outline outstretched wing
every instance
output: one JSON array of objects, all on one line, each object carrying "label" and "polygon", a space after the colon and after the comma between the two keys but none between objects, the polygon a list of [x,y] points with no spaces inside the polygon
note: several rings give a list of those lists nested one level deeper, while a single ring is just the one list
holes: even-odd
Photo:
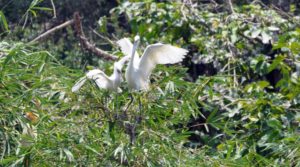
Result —
[{"label": "outstretched wing", "polygon": [[90,70],[86,73],[86,77],[89,79],[94,79],[95,76],[100,74],[104,72],[98,69],[92,69],[94,70]]},{"label": "outstretched wing", "polygon": [[144,79],[148,79],[151,74],[152,70],[155,68],[156,64],[172,64],[176,63],[181,62],[186,54],[187,54],[188,50],[180,48],[171,45],[165,44],[157,43],[155,44],[149,45],[144,52],[143,56],[142,56],[138,67]]},{"label": "outstretched wing", "polygon": [[109,77],[102,71],[98,69],[93,69],[95,70],[89,70],[91,71],[87,72],[86,77],[90,79],[94,80],[98,87],[104,89],[108,89],[111,84],[110,81]]},{"label": "outstretched wing", "polygon": [[87,79],[87,78],[85,75],[84,77],[80,78],[75,84],[72,88],[72,92],[76,92],[83,86]]},{"label": "outstretched wing", "polygon": [[[120,46],[121,50],[125,56],[127,56],[131,57],[133,46],[132,42],[127,38],[124,38],[118,41],[117,42],[118,45]],[[139,62],[139,56],[137,52],[135,52],[134,62],[134,66],[135,65],[137,66]]]},{"label": "outstretched wing", "polygon": [[127,56],[130,56],[132,52],[133,45],[129,39],[128,38],[124,38],[119,40],[118,39],[117,43],[120,47],[122,52]]}]

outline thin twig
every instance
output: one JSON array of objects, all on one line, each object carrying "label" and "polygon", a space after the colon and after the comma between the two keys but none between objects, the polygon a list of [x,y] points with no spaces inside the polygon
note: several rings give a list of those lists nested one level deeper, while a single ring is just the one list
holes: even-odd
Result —
[{"label": "thin twig", "polygon": [[272,9],[277,10],[280,14],[285,16],[290,19],[293,17],[281,9],[276,6],[272,4],[271,7]]},{"label": "thin twig", "polygon": [[134,99],[132,94],[130,94],[130,102],[128,103],[126,108],[123,112],[124,117],[128,118],[126,117],[128,117],[127,112],[132,103]]},{"label": "thin twig", "polygon": [[230,10],[233,15],[235,13],[233,8],[232,1],[231,0],[227,0],[229,7]]},{"label": "thin twig", "polygon": [[1,52],[0,50],[0,58],[6,56],[6,53],[5,52]]},{"label": "thin twig", "polygon": [[117,43],[104,36],[100,34],[96,31],[90,27],[90,30],[92,30],[92,32],[96,34],[96,35],[110,43],[112,46],[119,46],[116,44]]},{"label": "thin twig", "polygon": [[27,23],[28,19],[28,13],[26,11],[25,15],[25,19],[22,27],[22,31],[24,29]]},{"label": "thin twig", "polygon": [[93,53],[99,57],[103,58],[107,60],[117,60],[118,58],[117,56],[110,54],[101,49],[97,48],[94,44],[90,43],[86,37],[85,36],[83,32],[81,23],[81,19],[78,12],[75,12],[74,14],[74,18],[71,20],[69,20],[51,29],[40,35],[28,43],[32,44],[45,38],[51,34],[56,31],[72,24],[75,24],[75,32],[76,32],[82,46],[86,49]]},{"label": "thin twig", "polygon": [[56,10],[55,5],[53,1],[54,0],[50,0],[53,10],[53,18],[56,18]]},{"label": "thin twig", "polygon": [[242,37],[248,40],[251,44],[256,45],[257,43],[262,44],[263,44],[262,41],[257,38],[254,38],[254,39],[247,36],[242,33],[243,32],[238,31],[238,34]]},{"label": "thin twig", "polygon": [[208,31],[212,34],[215,34],[215,30],[214,32],[209,25],[207,25],[205,21],[197,14],[194,13],[197,13],[193,11],[195,10],[193,6],[192,6],[188,8],[189,12],[189,14],[193,15],[199,20],[196,20],[200,23],[199,24],[205,27],[207,31]]},{"label": "thin twig", "polygon": [[210,0],[210,2],[214,4],[216,6],[218,6],[218,3],[214,0]]},{"label": "thin twig", "polygon": [[68,26],[74,23],[74,22],[73,18],[72,20],[69,20],[51,29],[40,35],[28,43],[33,43],[41,40],[45,38],[54,32],[58,30]]},{"label": "thin twig", "polygon": [[[227,45],[227,47],[230,53],[231,56],[232,57],[228,60],[230,61],[230,59],[233,61],[234,64],[235,62],[236,53],[231,49],[235,47],[234,46],[233,44],[229,42]],[[236,73],[236,69],[234,66],[233,71],[233,77],[234,81],[233,85],[234,89],[238,83]],[[230,72],[230,69],[229,70]]]},{"label": "thin twig", "polygon": [[193,125],[185,127],[187,128],[191,128],[200,126],[204,126],[210,123],[200,123],[198,124]]},{"label": "thin twig", "polygon": [[187,2],[184,0],[180,8],[180,10],[183,16],[183,20],[185,20],[186,22],[187,18],[186,15],[184,11],[184,8]]},{"label": "thin twig", "polygon": [[275,12],[282,16],[282,17],[286,17],[288,19],[286,20],[294,24],[299,25],[300,25],[297,21],[294,21],[293,16],[284,11],[276,6],[272,4],[271,7],[270,7],[260,0],[256,0],[254,1],[250,4],[254,4],[256,3],[262,5],[264,7],[269,9],[270,11],[270,9],[275,10]]}]

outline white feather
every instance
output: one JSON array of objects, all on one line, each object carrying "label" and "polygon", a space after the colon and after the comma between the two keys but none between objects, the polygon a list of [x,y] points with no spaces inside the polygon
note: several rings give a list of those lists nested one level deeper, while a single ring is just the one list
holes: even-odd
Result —
[{"label": "white feather", "polygon": [[139,64],[139,68],[144,78],[144,79],[148,79],[151,74],[152,70],[154,69],[157,64],[172,64],[180,62],[184,59],[184,55],[186,55],[188,51],[184,49],[172,46],[172,45],[158,43],[156,44],[148,45],[141,59]]},{"label": "white feather", "polygon": [[80,78],[75,84],[72,88],[72,92],[76,92],[83,86],[87,79],[85,75],[84,77]]},{"label": "white feather", "polygon": [[130,56],[123,56],[119,61],[114,63],[114,71],[112,75],[108,77],[104,72],[98,69],[91,70],[87,72],[85,76],[80,79],[72,88],[72,92],[76,92],[83,86],[87,79],[93,80],[99,88],[104,89],[106,89],[112,91],[121,92],[121,90],[119,87],[121,83],[122,79],[121,72],[123,66],[130,58]]},{"label": "white feather", "polygon": [[[124,38],[118,41],[117,42],[118,45],[120,46],[121,50],[125,56],[129,56],[129,58],[131,57],[133,46],[132,42],[127,38]],[[134,65],[136,67],[137,67],[139,63],[139,59],[140,59],[138,54],[135,50]]]},{"label": "white feather", "polygon": [[[142,59],[134,60],[137,59],[135,55],[136,51],[136,49],[138,46],[139,41],[139,37],[137,36],[131,50],[131,59],[133,59],[133,61],[131,60],[126,70],[126,79],[128,83],[129,88],[136,90],[147,90],[149,87],[149,78],[153,70],[156,66],[158,64],[172,64],[176,63],[181,62],[188,51],[184,49],[173,46],[168,44],[164,44],[158,43],[147,46],[141,58]],[[135,61],[139,63],[136,66]],[[127,53],[129,49],[127,47]]]},{"label": "white feather", "polygon": [[104,72],[98,69],[93,69],[95,70],[91,70],[86,73],[86,77],[89,79],[94,79],[94,77]]},{"label": "white feather", "polygon": [[113,90],[111,86],[112,86],[112,82],[113,82],[107,75],[102,72],[102,73],[97,74],[92,77],[98,87],[104,89]]},{"label": "white feather", "polygon": [[124,38],[122,39],[117,41],[117,43],[120,47],[122,52],[127,56],[130,56],[132,52],[133,45],[129,39],[128,38]]}]

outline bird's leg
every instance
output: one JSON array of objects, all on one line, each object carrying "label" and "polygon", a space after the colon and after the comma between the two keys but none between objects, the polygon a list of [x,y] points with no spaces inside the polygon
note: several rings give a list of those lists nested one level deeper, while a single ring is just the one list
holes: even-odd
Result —
[{"label": "bird's leg", "polygon": [[[109,92],[104,92],[104,104],[106,108],[109,108],[109,104],[110,96],[108,93]],[[111,120],[113,120],[112,112],[108,111],[107,113],[107,117]]]},{"label": "bird's leg", "polygon": [[130,139],[130,144],[133,145],[135,143],[136,139],[135,127],[136,127],[135,123],[131,123],[131,121],[129,121],[130,118],[128,118],[127,112],[129,108],[132,104],[134,100],[134,98],[132,94],[130,94],[129,97],[130,97],[130,101],[127,106],[123,113],[123,118],[122,116],[123,122],[126,118],[127,119],[129,120],[125,122],[124,122],[126,133],[129,135]]},{"label": "bird's leg", "polygon": [[134,117],[132,118],[134,119],[132,125],[131,123],[130,132],[131,132],[130,135],[131,144],[134,144],[136,140],[137,135],[136,130],[136,129],[139,123],[140,125],[142,118],[142,107],[141,98],[141,94],[138,94],[138,103],[139,113],[135,113]]},{"label": "bird's leg", "polygon": [[105,115],[109,120],[109,112],[105,109],[107,109],[107,104],[106,106],[107,102],[106,97],[105,95],[102,101],[101,99],[102,103],[103,109]]},{"label": "bird's leg", "polygon": [[118,96],[119,95],[115,94],[115,107],[116,117],[117,121],[119,118],[118,105]]},{"label": "bird's leg", "polygon": [[140,93],[138,98],[139,108],[139,115],[136,119],[136,121],[138,124],[141,123],[142,117],[142,105],[141,101],[141,97]]},{"label": "bird's leg", "polygon": [[127,116],[127,112],[132,103],[134,99],[132,94],[130,94],[130,101],[127,106],[125,110],[124,111],[124,118],[128,117]]}]

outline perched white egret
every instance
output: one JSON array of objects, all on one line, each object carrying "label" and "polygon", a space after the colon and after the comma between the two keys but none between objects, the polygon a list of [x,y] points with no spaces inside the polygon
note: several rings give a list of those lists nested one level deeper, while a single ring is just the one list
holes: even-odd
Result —
[{"label": "perched white egret", "polygon": [[124,57],[119,60],[119,61],[114,63],[114,70],[112,75],[111,76],[107,76],[104,72],[98,69],[96,69],[88,71],[84,77],[80,78],[72,88],[72,92],[76,92],[83,86],[87,79],[91,79],[94,80],[98,87],[102,89],[106,89],[112,91],[119,92],[119,93],[123,91],[119,88],[119,87],[122,81],[122,68],[126,61],[130,60],[130,56],[124,56]]},{"label": "perched white egret", "polygon": [[134,40],[134,44],[131,43],[129,39],[125,38],[118,41],[118,43],[121,47],[122,52],[127,56],[131,56],[129,63],[126,70],[125,77],[129,88],[135,90],[149,90],[149,78],[153,70],[157,64],[172,64],[176,63],[181,62],[186,54],[187,54],[188,50],[176,47],[168,44],[164,44],[158,43],[147,46],[143,54],[140,59],[136,51],[139,44],[139,36],[136,36]]}]

